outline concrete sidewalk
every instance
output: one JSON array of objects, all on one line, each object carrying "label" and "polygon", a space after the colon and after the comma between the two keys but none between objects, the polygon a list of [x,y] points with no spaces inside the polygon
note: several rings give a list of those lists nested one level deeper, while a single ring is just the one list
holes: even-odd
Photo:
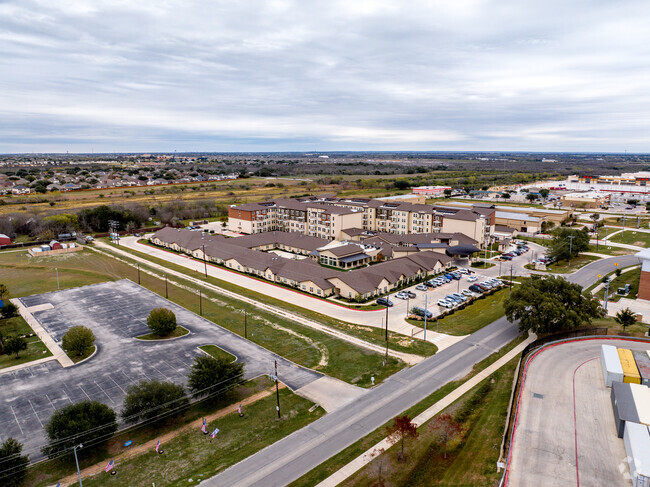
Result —
[{"label": "concrete sidewalk", "polygon": [[[34,331],[39,338],[52,353],[53,357],[47,359],[52,360],[56,360],[64,367],[69,367],[75,365],[72,360],[45,330],[31,313],[48,309],[53,307],[49,305],[34,306],[33,308],[26,308],[19,299],[14,298],[9,300],[18,307],[19,312],[21,315]],[[25,368],[34,365],[34,362],[29,362],[25,364],[21,364],[25,367],[15,366],[18,368]],[[41,361],[48,361],[45,358]]]},{"label": "concrete sidewalk", "polygon": [[[431,406],[413,419],[413,423],[418,427],[425,423],[443,410],[501,367],[520,354],[527,345],[537,338],[532,335],[491,365],[474,376],[442,399]],[[378,451],[383,450],[387,450],[394,444],[385,438],[343,467],[315,486],[318,487],[335,487],[350,477],[374,459]]]}]

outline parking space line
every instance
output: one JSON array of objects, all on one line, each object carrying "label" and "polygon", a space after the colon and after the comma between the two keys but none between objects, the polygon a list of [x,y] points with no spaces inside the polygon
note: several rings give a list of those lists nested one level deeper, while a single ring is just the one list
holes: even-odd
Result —
[{"label": "parking space line", "polygon": [[73,403],[73,402],[65,390],[65,388],[62,388],[62,390],[67,398],[70,402],[72,405]]},{"label": "parking space line", "polygon": [[41,427],[45,427],[44,426],[39,417],[32,403],[31,404],[31,400],[28,399],[28,401],[34,413],[34,414],[39,422],[41,426]]},{"label": "parking space line", "polygon": [[22,435],[24,435],[24,433],[21,427],[15,412],[12,405],[10,407],[14,416],[16,422],[20,430]]},{"label": "parking space line", "polygon": [[53,404],[51,400],[47,394],[45,394],[46,397],[50,403],[53,409],[56,410],[56,408]]},{"label": "parking space line", "polygon": [[92,400],[91,399],[86,392],[82,387],[78,385],[77,387],[81,389],[84,394],[85,394],[88,399],[88,400]]},{"label": "parking space line", "polygon": [[108,397],[110,402],[113,403],[114,401],[112,399],[97,382],[98,381],[94,381],[94,382],[104,394]]},{"label": "parking space line", "polygon": [[114,380],[112,376],[109,376],[109,377],[122,392],[126,394],[126,391]]}]

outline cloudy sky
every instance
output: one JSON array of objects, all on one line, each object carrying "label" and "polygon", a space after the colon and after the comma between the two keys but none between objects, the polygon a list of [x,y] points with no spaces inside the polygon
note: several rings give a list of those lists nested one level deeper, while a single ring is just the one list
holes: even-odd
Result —
[{"label": "cloudy sky", "polygon": [[307,0],[205,0],[0,0],[0,152],[234,151],[387,150],[500,150],[650,152],[650,2],[639,0],[422,0]]}]

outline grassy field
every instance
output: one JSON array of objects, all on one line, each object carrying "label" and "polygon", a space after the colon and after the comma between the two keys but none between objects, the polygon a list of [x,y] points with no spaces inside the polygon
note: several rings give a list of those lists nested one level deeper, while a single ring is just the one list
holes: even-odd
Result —
[{"label": "grassy field", "polygon": [[430,429],[431,421],[418,428],[419,437],[409,442],[405,452],[406,462],[399,462],[397,458],[399,447],[395,446],[369,464],[341,485],[346,486],[373,486],[378,478],[379,463],[382,463],[382,476],[387,485],[406,485],[415,487],[436,485],[443,486],[459,486],[490,487],[495,486],[501,476],[495,469],[499,454],[499,448],[503,434],[515,370],[518,361],[517,357],[473,388],[441,413],[450,414],[461,427],[461,431],[449,440],[447,447],[447,458],[444,457],[444,448],[437,434]]},{"label": "grassy field", "polygon": [[[332,457],[300,478],[290,484],[289,487],[312,487],[328,477],[352,460],[366,451],[386,436],[386,428],[392,421],[383,425],[368,435]],[[489,366],[526,338],[521,336],[502,349],[476,364],[468,375],[459,380],[451,382],[434,392],[422,401],[403,412],[412,418],[419,414],[434,404],[475,375]],[[471,484],[450,484],[455,485],[470,486]],[[503,421],[501,427],[505,426]]]},{"label": "grassy field", "polygon": [[[457,336],[461,336],[471,334],[494,321],[504,315],[503,304],[508,295],[508,289],[504,289],[482,299],[477,299],[465,308],[443,318],[439,320],[429,320],[428,325],[429,330],[430,330]],[[413,320],[407,320],[415,326],[423,327],[423,321]]]},{"label": "grassy field", "polygon": [[[23,351],[17,356],[4,354],[0,356],[0,369],[23,364],[35,360],[51,356],[52,354],[38,337],[34,336],[25,338],[27,345],[27,349]],[[9,336],[16,336],[33,334],[33,330],[21,316],[0,320],[0,332],[5,340]],[[0,282],[7,282],[2,280],[0,278]]]},{"label": "grassy field", "polygon": [[226,351],[215,345],[205,345],[198,348],[205,352],[213,357],[218,359],[221,358],[229,361],[230,362],[234,362],[238,358]]},{"label": "grassy field", "polygon": [[613,242],[632,245],[647,248],[650,244],[650,233],[644,232],[637,232],[634,230],[624,230],[626,231],[617,234],[610,238],[609,240]]},{"label": "grassy field", "polygon": [[66,353],[75,364],[87,359],[88,358],[95,353],[96,349],[96,346],[92,345],[94,346],[88,348],[82,355],[72,355],[70,352],[66,351]]},{"label": "grassy field", "polygon": [[[590,263],[600,259],[599,257],[581,254],[571,259],[571,266],[568,260],[561,260],[547,266],[546,271],[539,271],[542,272],[547,272],[557,274],[561,274],[572,273]],[[534,270],[535,268],[533,264],[526,264],[525,268]]]},{"label": "grassy field", "polygon": [[588,248],[588,252],[592,252],[606,255],[615,256],[629,255],[635,253],[635,250],[616,247],[611,245],[607,245],[606,241],[601,241],[598,245],[590,244]]},{"label": "grassy field", "polygon": [[[215,285],[227,290],[255,299],[260,302],[282,308],[331,327],[343,331],[347,334],[381,346],[385,345],[384,331],[374,327],[346,323],[330,317],[250,290],[211,276],[207,278],[202,274],[189,270],[185,267],[136,251],[122,247],[120,249],[130,254],[146,259],[150,262],[165,266],[170,269]],[[437,347],[433,344],[419,340],[412,340],[408,337],[389,331],[389,348],[396,351],[411,353],[425,356],[432,355],[437,351]],[[243,319],[242,317],[241,330],[243,334]],[[242,310],[248,305],[242,304]]]},{"label": "grassy field", "polygon": [[153,333],[150,333],[136,337],[136,339],[148,341],[146,340],[164,340],[181,337],[187,335],[190,331],[179,325],[173,332],[169,334],[164,336],[160,336]]},{"label": "grassy field", "polygon": [[[615,322],[613,317],[607,317],[605,318],[593,320],[591,325],[595,327],[605,327],[609,329],[608,333],[611,335],[620,334],[624,332],[622,326]],[[642,337],[649,329],[648,325],[638,322],[636,324],[628,327],[625,331],[628,335]]]},{"label": "grassy field", "polygon": [[[613,273],[610,278],[609,293],[609,300],[616,302],[622,297],[629,299],[636,299],[637,296],[641,269],[637,267],[636,269],[623,273],[618,278]],[[621,296],[616,293],[619,287],[624,288],[626,284],[630,284],[630,293],[626,296]],[[604,299],[605,288],[604,287],[595,294],[600,300]]]},{"label": "grassy field", "polygon": [[118,475],[112,477],[104,473],[83,481],[85,486],[104,486],[149,487],[154,482],[158,485],[173,486],[188,485],[189,479],[197,480],[208,478],[308,424],[324,414],[324,410],[320,408],[310,412],[312,403],[292,393],[287,388],[280,391],[280,403],[283,414],[281,419],[277,418],[275,407],[276,399],[274,394],[247,406],[243,419],[235,412],[208,424],[208,430],[221,429],[216,438],[212,441],[209,435],[205,436],[198,430],[185,432],[164,445],[164,455],[159,455],[152,451],[121,463],[116,468]]},{"label": "grassy field", "polygon": [[[402,362],[392,358],[383,366],[383,355],[362,349],[344,341],[263,311],[239,301],[206,291],[203,295],[202,305],[204,317],[240,335],[244,335],[244,308],[248,313],[248,339],[301,365],[319,370],[324,373],[366,388],[371,385],[370,377],[374,375],[377,383],[405,366]],[[64,289],[110,280],[128,278],[137,283],[138,279],[137,269],[122,262],[87,249],[82,252],[52,257],[31,258],[25,253],[0,254],[0,282],[6,283],[12,296],[20,296],[57,290],[56,268],[58,268],[60,287]],[[176,279],[183,287],[168,284],[169,299],[199,315],[199,297],[192,282]],[[165,281],[141,271],[141,285],[160,295],[165,296]]]}]

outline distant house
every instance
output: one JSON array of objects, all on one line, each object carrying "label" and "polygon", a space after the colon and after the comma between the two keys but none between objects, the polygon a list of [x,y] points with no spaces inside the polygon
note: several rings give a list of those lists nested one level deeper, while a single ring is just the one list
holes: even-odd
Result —
[{"label": "distant house", "polygon": [[67,183],[63,185],[63,190],[66,191],[77,190],[81,189],[81,185],[73,183]]},{"label": "distant house", "polygon": [[12,243],[10,237],[4,234],[0,234],[0,246],[6,245],[10,245]]},{"label": "distant house", "polygon": [[16,195],[23,194],[29,194],[32,190],[26,186],[22,185],[16,185],[11,189],[12,194],[18,194]]}]

